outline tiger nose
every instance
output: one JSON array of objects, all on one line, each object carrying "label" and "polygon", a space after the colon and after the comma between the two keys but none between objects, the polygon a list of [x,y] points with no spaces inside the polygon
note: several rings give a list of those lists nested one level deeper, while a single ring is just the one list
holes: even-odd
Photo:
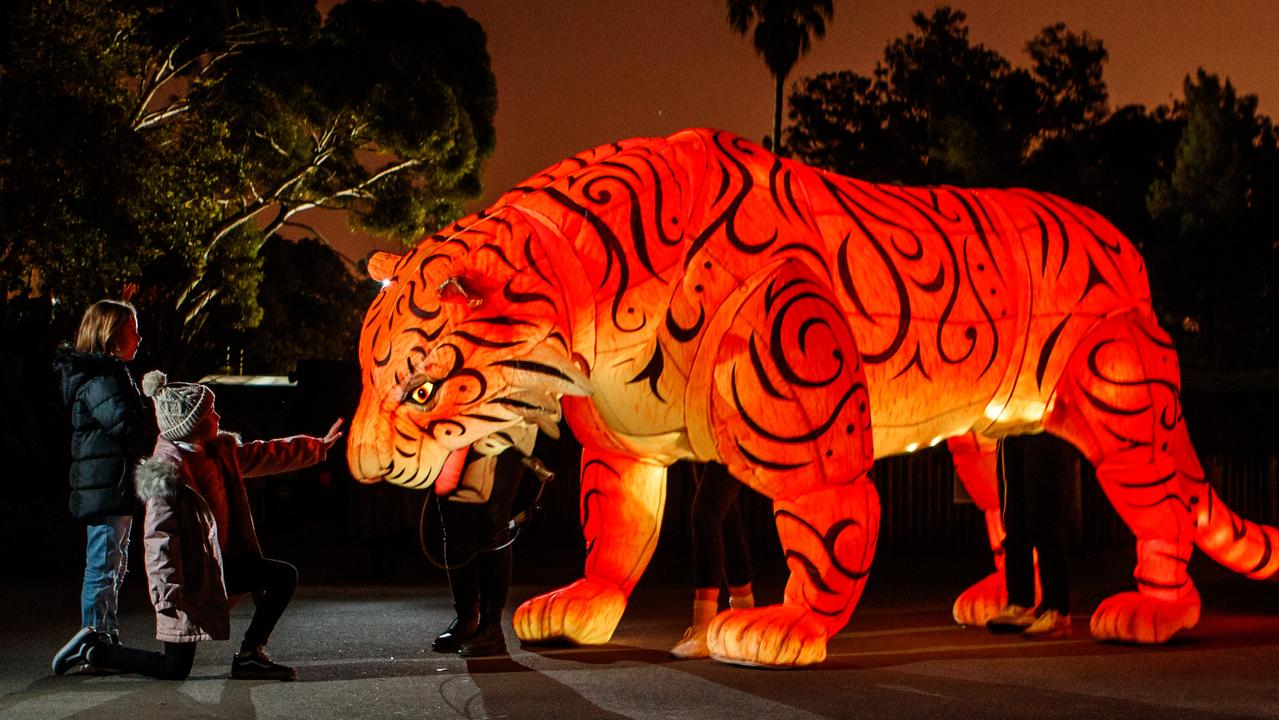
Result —
[{"label": "tiger nose", "polygon": [[381,481],[390,471],[391,458],[389,452],[384,452],[377,444],[363,443],[353,443],[348,446],[348,467],[353,477],[359,482],[368,484]]},{"label": "tiger nose", "polygon": [[363,483],[374,483],[383,479],[391,470],[392,454],[390,426],[375,412],[370,412],[367,403],[362,401],[352,421],[347,454],[348,466],[353,477]]}]

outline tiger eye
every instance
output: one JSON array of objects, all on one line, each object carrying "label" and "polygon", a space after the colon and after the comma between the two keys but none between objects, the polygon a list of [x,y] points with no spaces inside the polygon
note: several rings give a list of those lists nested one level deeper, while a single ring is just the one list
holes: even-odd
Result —
[{"label": "tiger eye", "polygon": [[427,383],[415,389],[412,396],[414,401],[420,404],[424,404],[430,395],[431,389],[431,385]]}]

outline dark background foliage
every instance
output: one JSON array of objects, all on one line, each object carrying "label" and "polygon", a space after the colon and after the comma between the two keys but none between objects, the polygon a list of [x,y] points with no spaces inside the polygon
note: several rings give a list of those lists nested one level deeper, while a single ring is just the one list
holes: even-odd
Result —
[{"label": "dark background foliage", "polygon": [[[0,453],[9,463],[2,491],[8,512],[0,526],[0,547],[23,548],[41,534],[70,566],[80,561],[82,537],[65,512],[65,433],[47,372],[54,345],[69,338],[84,306],[101,297],[131,295],[140,311],[145,339],[137,369],[162,368],[181,380],[217,371],[291,375],[299,384],[287,390],[220,389],[228,426],[253,437],[325,430],[334,415],[350,415],[360,388],[353,362],[360,319],[376,288],[354,262],[318,240],[284,241],[279,235],[317,207],[343,211],[354,225],[409,242],[457,217],[479,192],[483,165],[495,146],[496,88],[482,27],[457,9],[419,0],[346,0],[322,18],[310,0],[12,0],[0,5],[0,273],[5,288],[0,366]],[[973,42],[962,10],[946,7],[914,14],[910,31],[888,44],[872,73],[830,72],[786,83],[797,58],[822,37],[835,3],[806,0],[726,1],[730,30],[746,35],[775,78],[777,124],[769,139],[782,154],[843,174],[888,183],[1029,186],[1061,194],[1100,211],[1137,243],[1146,258],[1161,321],[1177,338],[1187,386],[1186,409],[1209,474],[1238,511],[1260,521],[1279,521],[1279,477],[1268,440],[1275,432],[1279,181],[1276,131],[1253,97],[1207,69],[1189,76],[1170,107],[1109,106],[1103,40],[1056,24],[1027,39],[1024,56],[1009,58]],[[346,475],[339,450],[321,468],[255,488],[253,499],[267,543],[300,560],[309,578],[344,572],[346,580],[422,570],[414,540],[422,495],[387,486],[356,486]],[[879,463],[874,474],[885,503],[883,547],[980,543],[980,518],[954,499],[953,470],[936,451]],[[554,552],[582,552],[576,526],[576,447],[568,437],[538,449],[561,474],[524,546]],[[1097,546],[1129,541],[1091,482],[1077,492],[1076,533]],[[659,554],[681,572],[689,518],[669,511]],[[755,495],[745,501],[758,550],[775,548],[768,504]],[[669,507],[687,507],[692,485],[679,467],[672,474]],[[50,557],[8,552],[5,564]],[[789,125],[780,123],[787,89]]]}]

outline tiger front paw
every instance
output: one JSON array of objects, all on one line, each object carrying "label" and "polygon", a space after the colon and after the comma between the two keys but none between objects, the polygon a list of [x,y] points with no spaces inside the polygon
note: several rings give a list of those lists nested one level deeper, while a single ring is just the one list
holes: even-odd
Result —
[{"label": "tiger front paw", "polygon": [[1091,631],[1095,639],[1146,644],[1156,644],[1165,642],[1178,631],[1192,628],[1198,623],[1201,603],[1197,590],[1193,590],[1178,600],[1165,600],[1145,595],[1138,592],[1124,592],[1105,599],[1093,614],[1091,621]]},{"label": "tiger front paw", "polygon": [[514,614],[513,625],[517,636],[521,641],[533,643],[564,639],[577,645],[595,645],[608,643],[626,607],[627,597],[616,586],[588,579],[581,579],[568,586],[535,597],[521,604]]},{"label": "tiger front paw", "polygon": [[744,665],[782,668],[799,667],[819,663],[825,659],[828,637],[827,628],[808,611],[797,606],[774,605],[767,607],[743,610],[729,610],[719,614],[712,622],[708,634],[708,642],[711,657],[722,662]]},{"label": "tiger front paw", "polygon": [[966,589],[956,600],[953,607],[953,616],[958,625],[982,627],[1007,604],[1007,591],[1003,571],[996,571]]}]

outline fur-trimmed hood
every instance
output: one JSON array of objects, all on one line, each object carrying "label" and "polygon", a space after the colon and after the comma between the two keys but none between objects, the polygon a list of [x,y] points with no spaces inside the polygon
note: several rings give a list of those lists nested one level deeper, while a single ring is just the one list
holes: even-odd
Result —
[{"label": "fur-trimmed hood", "polygon": [[113,375],[119,378],[128,378],[128,385],[133,385],[132,378],[128,375],[127,366],[123,360],[108,354],[98,353],[83,353],[67,347],[57,349],[52,365],[58,377],[59,388],[63,403],[69,407],[80,389],[94,378]]},{"label": "fur-trimmed hood", "polygon": [[136,494],[147,504],[143,522],[147,575],[152,604],[156,611],[156,638],[167,643],[186,643],[204,640],[227,640],[230,632],[229,612],[222,572],[222,557],[216,518],[191,482],[190,470],[181,463],[176,449],[161,438],[153,456],[139,465],[134,474]]},{"label": "fur-trimmed hood", "polygon": [[179,474],[179,469],[171,460],[161,457],[152,457],[142,462],[136,471],[134,478],[136,495],[144,503],[155,497],[173,497],[182,483]]}]

